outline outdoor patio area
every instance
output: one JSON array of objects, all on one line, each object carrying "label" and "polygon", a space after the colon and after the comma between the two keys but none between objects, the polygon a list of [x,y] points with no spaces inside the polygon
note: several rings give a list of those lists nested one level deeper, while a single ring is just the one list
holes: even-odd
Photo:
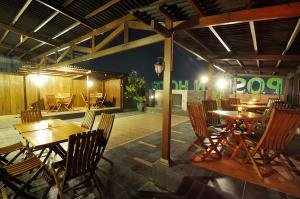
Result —
[{"label": "outdoor patio area", "polygon": [[[161,114],[155,113],[128,112],[117,114],[109,143],[104,155],[114,163],[114,167],[103,160],[100,160],[96,173],[98,177],[102,182],[104,186],[103,188],[106,198],[140,198],[138,194],[140,190],[146,191],[165,192],[175,192],[181,184],[183,180],[188,177],[193,180],[210,186],[215,188],[228,198],[235,198],[250,199],[259,198],[263,195],[265,199],[274,198],[287,199],[297,198],[297,197],[253,184],[232,176],[230,174],[224,175],[222,171],[217,172],[213,169],[207,169],[193,165],[189,162],[195,152],[186,151],[195,138],[194,132],[187,116],[172,115],[171,157],[174,162],[174,166],[167,169],[167,175],[163,182],[157,182],[158,179],[155,172],[156,162],[160,158],[161,148],[161,122]],[[7,120],[0,119],[0,147],[14,142],[21,139],[17,131],[12,128],[12,124],[19,123],[20,118],[11,118]],[[41,195],[47,186],[43,180],[39,180],[34,183],[32,190],[34,194]],[[299,156],[293,156],[300,149],[297,143],[300,139],[299,134],[293,141],[288,150],[290,155],[299,160]],[[95,186],[90,186],[89,189],[95,189],[93,192],[84,190],[79,198],[98,198],[99,196]],[[57,188],[53,187],[46,198],[56,198],[57,194]],[[83,118],[67,120],[70,122],[81,123]],[[186,191],[189,191],[189,181],[184,181]],[[164,188],[157,186],[157,184],[164,184]],[[95,125],[98,123],[99,117],[96,117]],[[67,198],[73,194],[71,190]],[[220,164],[217,160],[214,164]],[[255,174],[255,170],[251,171]],[[249,175],[245,172],[244,175]],[[142,123],[137,121],[144,121]]]}]

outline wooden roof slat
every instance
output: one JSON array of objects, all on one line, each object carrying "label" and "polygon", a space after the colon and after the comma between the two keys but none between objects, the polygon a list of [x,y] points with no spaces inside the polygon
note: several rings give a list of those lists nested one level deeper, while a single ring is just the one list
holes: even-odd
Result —
[{"label": "wooden roof slat", "polygon": [[57,44],[53,42],[39,36],[33,33],[29,33],[27,32],[14,27],[12,25],[8,25],[4,23],[1,23],[0,21],[0,27],[1,29],[5,29],[18,34],[21,35],[26,36],[40,42],[46,43],[53,46],[57,46]]},{"label": "wooden roof slat", "polygon": [[[19,19],[21,16],[25,11],[32,1],[33,0],[27,0],[17,14],[14,18],[12,22],[9,24],[14,25],[15,25],[15,24]],[[0,43],[4,41],[9,32],[9,30],[6,30],[3,35],[1,39],[0,38]]]},{"label": "wooden roof slat", "polygon": [[291,18],[300,16],[300,2],[291,3],[273,6],[244,10],[221,14],[213,15],[212,16],[200,17],[186,21],[174,28],[176,30],[195,28],[200,28],[212,26],[216,26],[248,22],[253,21],[262,21],[267,20],[278,19]]},{"label": "wooden roof slat", "polygon": [[66,9],[62,6],[60,6],[49,1],[43,0],[34,0],[41,4],[55,11],[57,11],[66,16],[80,23],[93,31],[94,27],[90,22],[83,18],[76,15],[75,15]]},{"label": "wooden roof slat", "polygon": [[263,54],[259,54],[255,55],[234,55],[224,56],[220,56],[214,59],[219,60],[253,60],[270,61],[275,61],[279,60],[286,61],[300,61],[300,55],[271,55],[267,54],[261,55]]},{"label": "wooden roof slat", "polygon": [[111,0],[102,6],[98,8],[84,17],[87,19],[88,19],[100,13],[110,7],[119,2],[121,0]]},{"label": "wooden roof slat", "polygon": [[[292,34],[291,35],[287,44],[286,47],[282,53],[282,55],[286,54],[292,45],[298,34],[300,30],[300,18],[299,18],[297,23],[294,29]],[[276,63],[276,67],[280,67],[279,66],[282,60],[278,60],[277,65]]]},{"label": "wooden roof slat", "polygon": [[[252,38],[254,50],[257,55],[258,53],[257,39],[256,35],[255,26],[253,21],[250,21],[249,24]],[[256,59],[258,69],[260,67],[260,63],[258,59],[257,61]]]}]

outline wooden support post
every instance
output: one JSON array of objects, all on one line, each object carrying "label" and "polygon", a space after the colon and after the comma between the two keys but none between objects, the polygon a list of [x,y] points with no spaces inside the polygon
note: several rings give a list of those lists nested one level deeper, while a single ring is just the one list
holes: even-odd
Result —
[{"label": "wooden support post", "polygon": [[298,101],[299,87],[299,76],[300,75],[296,74],[295,73],[293,81],[293,85],[292,100],[292,104],[294,105],[298,105]]},{"label": "wooden support post", "polygon": [[124,43],[128,43],[129,39],[129,33],[128,22],[125,22],[124,25]]},{"label": "wooden support post", "polygon": [[[163,93],[163,116],[162,143],[162,153],[160,162],[164,165],[169,167],[171,166],[170,151],[171,128],[171,115],[172,111],[171,108],[172,84],[172,76],[171,76],[173,65],[173,35],[170,37],[165,39],[164,42],[164,56],[165,66],[164,73],[163,88],[164,86]],[[172,21],[166,19],[166,28],[171,29],[172,27]]]},{"label": "wooden support post", "polygon": [[89,88],[90,90],[89,86],[89,82],[88,84],[89,80],[89,76],[88,75],[86,76],[87,80],[86,84],[87,88],[87,93],[88,107],[87,106],[88,110],[90,110],[90,93]]},{"label": "wooden support post", "polygon": [[26,92],[27,94],[26,87],[26,76],[23,76],[23,85],[24,99],[24,110],[27,110],[27,97]]},{"label": "wooden support post", "polygon": [[[37,85],[37,96],[38,100],[37,98],[38,101],[37,102],[38,110],[41,110],[40,97],[40,85]],[[38,80],[40,77],[40,69],[39,69],[37,75]]]},{"label": "wooden support post", "polygon": [[212,63],[208,63],[208,71],[207,75],[209,80],[207,84],[207,99],[210,100],[212,99],[213,81],[212,83],[213,69],[213,65]]}]

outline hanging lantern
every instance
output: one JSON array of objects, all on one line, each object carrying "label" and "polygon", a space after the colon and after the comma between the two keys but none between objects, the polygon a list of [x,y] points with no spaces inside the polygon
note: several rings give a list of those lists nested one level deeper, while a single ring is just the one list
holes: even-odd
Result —
[{"label": "hanging lantern", "polygon": [[158,57],[156,62],[154,66],[155,66],[155,71],[159,78],[159,75],[163,72],[164,68],[164,62],[163,57]]}]

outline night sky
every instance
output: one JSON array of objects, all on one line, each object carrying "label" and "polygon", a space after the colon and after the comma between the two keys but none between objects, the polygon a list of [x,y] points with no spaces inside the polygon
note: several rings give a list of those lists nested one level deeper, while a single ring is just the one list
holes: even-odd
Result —
[{"label": "night sky", "polygon": [[[93,70],[100,70],[116,72],[130,73],[131,70],[136,70],[145,78],[147,85],[146,85],[149,89],[153,81],[162,81],[162,76],[158,77],[157,76],[154,69],[154,64],[158,57],[163,57],[163,42],[154,44],[134,49],[111,55],[97,59],[90,60],[90,61],[81,63],[80,65],[89,67]],[[173,74],[173,80],[192,80],[199,79],[200,74],[207,72],[207,63],[203,61],[199,60],[193,55],[188,52],[175,44],[174,43]],[[131,41],[137,39],[154,34],[149,32],[141,31],[132,31],[131,29],[130,36],[134,35],[134,38],[130,38]],[[123,35],[120,36],[107,47],[109,47],[122,43]],[[101,40],[101,37],[97,39]],[[107,35],[103,35],[103,37]]]}]

